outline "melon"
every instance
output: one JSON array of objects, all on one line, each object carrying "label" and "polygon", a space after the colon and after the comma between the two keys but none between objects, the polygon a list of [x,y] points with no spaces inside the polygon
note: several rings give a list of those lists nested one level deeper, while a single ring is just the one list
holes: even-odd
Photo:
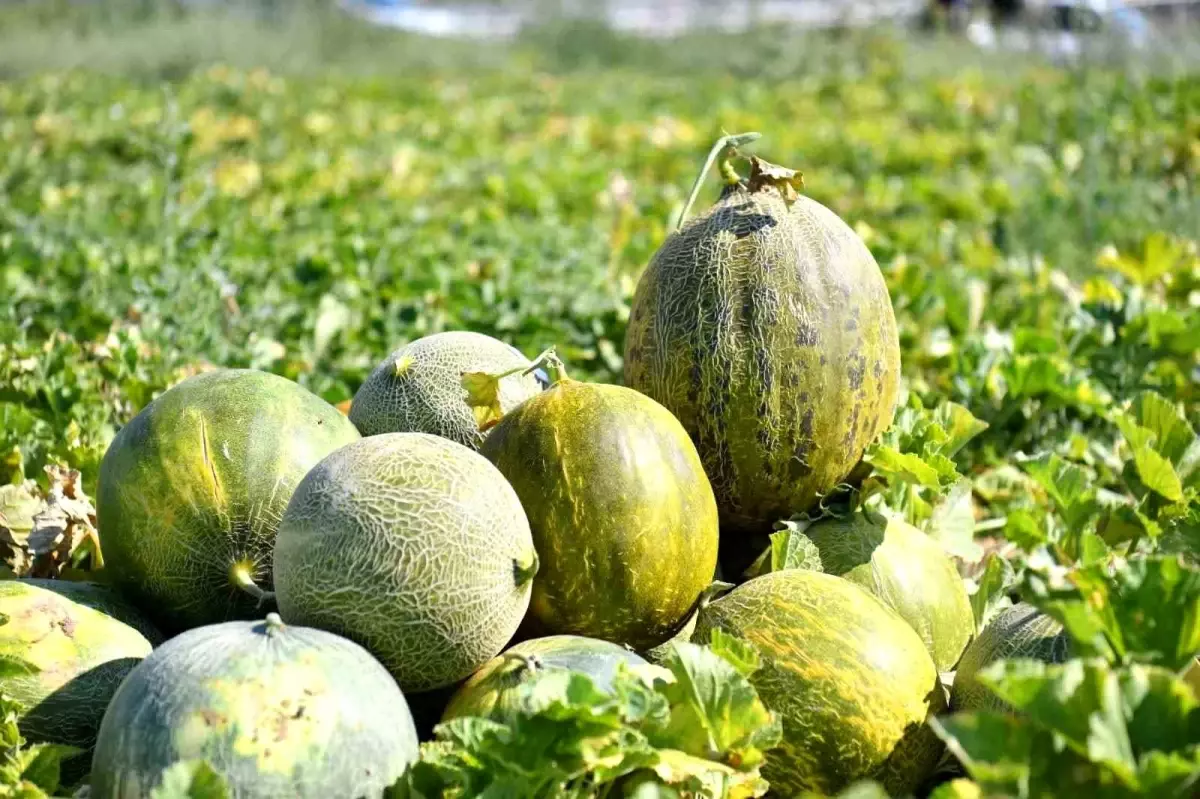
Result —
[{"label": "melon", "polygon": [[313,465],[337,448],[361,437],[352,424],[329,403],[288,379],[255,369],[220,369],[188,378],[156,398],[116,434],[100,465],[97,498],[97,521],[105,564],[113,584],[168,634],[223,620],[254,618],[271,583],[271,556],[277,525],[295,486]]},{"label": "melon", "polygon": [[486,435],[478,429],[472,413],[465,401],[466,392],[460,383],[463,372],[501,373],[517,370],[499,380],[499,404],[507,412],[542,389],[535,374],[523,372],[533,365],[520,351],[492,337],[470,331],[452,331],[426,336],[396,349],[373,370],[356,393],[349,411],[349,418],[364,436],[395,432],[422,432],[441,436],[477,450]]},{"label": "melon", "polygon": [[715,628],[746,639],[757,647],[763,666],[749,678],[766,706],[781,715],[783,744],[768,752],[762,772],[776,796],[798,796],[809,790],[832,796],[859,779],[877,779],[892,796],[909,794],[930,775],[944,748],[925,721],[945,707],[935,665],[919,636],[904,620],[869,593],[849,581],[820,572],[792,569],[753,578],[702,609],[693,641],[708,644]]},{"label": "melon", "polygon": [[727,183],[717,203],[666,238],[639,279],[631,307],[624,352],[624,384],[658,401],[676,416],[694,441],[717,496],[725,545],[758,546],[774,522],[806,511],[851,474],[870,442],[890,424],[899,390],[900,356],[896,322],[884,278],[868,247],[849,225],[821,203],[793,192],[797,180],[776,177],[787,171],[753,158],[750,178],[743,182],[732,170],[727,149],[722,164]]},{"label": "melon", "polygon": [[1000,611],[980,632],[978,636],[967,648],[958,664],[951,692],[950,704],[953,711],[996,710],[1009,710],[1009,706],[978,680],[976,675],[987,666],[1001,659],[1024,658],[1039,660],[1048,663],[1063,663],[1070,655],[1070,639],[1059,622],[1028,604],[1022,602]]},{"label": "melon", "polygon": [[24,578],[0,581],[0,612],[8,621],[0,626],[0,655],[26,661],[39,669],[36,673],[6,677],[2,682],[3,691],[24,706],[18,722],[23,735],[31,741],[56,743],[91,750],[107,704],[126,675],[163,640],[160,633],[139,612],[108,587],[93,583]]},{"label": "melon", "polygon": [[166,642],[138,665],[121,684],[103,718],[93,759],[90,798],[103,799],[147,796],[160,783],[162,772],[178,762],[203,759],[227,782],[230,795],[250,799],[286,796],[319,799],[336,796],[381,797],[418,756],[418,741],[405,697],[387,671],[362,647],[326,631],[285,625],[273,612],[263,621],[233,621],[192,629]]},{"label": "melon", "polygon": [[588,675],[599,690],[608,691],[621,663],[631,666],[646,665],[646,660],[630,650],[609,642],[580,636],[558,635],[522,641],[495,658],[470,677],[451,698],[443,714],[443,721],[462,716],[488,716],[496,709],[507,710],[516,708],[516,687],[547,670],[567,670]]},{"label": "melon", "polygon": [[551,386],[504,415],[479,450],[511,482],[528,516],[542,568],[534,584],[526,630],[537,635],[566,634],[604,639],[640,650],[660,644],[675,633],[713,577],[718,553],[718,520],[715,499],[695,448],[679,422],[664,407],[636,391],[622,386],[581,382],[568,377],[556,355],[548,358]]},{"label": "melon", "polygon": [[539,567],[528,521],[517,496],[500,472],[476,451],[448,439],[424,433],[388,433],[363,438],[332,453],[314,467],[297,488],[281,520],[274,555],[274,579],[279,611],[286,622],[324,628],[360,643],[382,661],[406,692],[431,690],[462,680],[503,650],[529,607],[532,581]]},{"label": "melon", "polygon": [[824,572],[850,580],[873,594],[907,621],[920,636],[940,672],[953,669],[974,634],[975,626],[969,595],[954,563],[937,542],[921,531],[900,519],[859,512],[844,518],[826,518],[810,526],[803,532],[818,548]]}]

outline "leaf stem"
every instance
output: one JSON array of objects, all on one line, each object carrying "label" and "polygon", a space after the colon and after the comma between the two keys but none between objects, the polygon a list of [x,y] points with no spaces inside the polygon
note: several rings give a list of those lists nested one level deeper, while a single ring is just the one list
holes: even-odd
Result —
[{"label": "leaf stem", "polygon": [[238,561],[230,568],[230,578],[232,583],[244,592],[258,600],[258,607],[262,606],[266,601],[275,599],[275,593],[263,589],[254,582],[250,572],[250,564],[244,561]]},{"label": "leaf stem", "polygon": [[680,229],[698,195],[703,182],[715,162],[720,162],[719,168],[726,183],[737,183],[740,179],[733,170],[731,159],[738,154],[737,148],[761,138],[761,133],[749,132],[740,134],[726,135],[717,140],[712,147],[700,172],[694,180],[689,196],[677,220],[676,229]]}]

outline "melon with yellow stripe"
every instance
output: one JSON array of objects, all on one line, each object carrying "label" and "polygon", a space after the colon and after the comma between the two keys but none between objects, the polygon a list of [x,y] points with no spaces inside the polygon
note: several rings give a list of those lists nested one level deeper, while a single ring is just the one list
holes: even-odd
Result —
[{"label": "melon with yellow stripe", "polygon": [[278,523],[296,485],[317,462],[334,450],[361,437],[356,429],[336,408],[291,380],[254,369],[218,369],[188,378],[153,400],[115,436],[101,463],[97,496],[97,519],[105,565],[113,584],[168,634],[219,621],[257,617],[261,600],[271,585],[271,557]]},{"label": "melon with yellow stripe", "polygon": [[[513,486],[526,512],[541,565],[533,589],[522,637],[565,634],[597,638],[643,650],[661,643],[676,633],[713,577],[719,551],[716,501],[695,448],[679,422],[662,406],[631,388],[572,380],[554,352],[546,352],[536,363],[547,365],[551,386],[503,415],[490,395],[494,416],[502,416],[481,446],[480,453],[492,461]],[[487,402],[475,405],[478,417],[488,422]],[[481,403],[483,393],[476,384],[471,402]]]},{"label": "melon with yellow stripe", "polygon": [[103,718],[92,763],[91,799],[149,796],[160,783],[165,770],[183,761],[203,760],[226,781],[230,795],[250,799],[287,796],[299,799],[327,799],[334,796],[381,797],[418,756],[418,741],[405,697],[383,666],[358,645],[326,631],[284,625],[277,614],[268,614],[264,622],[234,621],[192,629],[170,640],[141,662],[121,684]]},{"label": "melon with yellow stripe", "polygon": [[931,773],[942,751],[942,745],[925,721],[944,707],[944,697],[933,661],[918,635],[905,621],[870,594],[849,581],[819,572],[792,568],[752,579],[701,609],[694,638],[697,643],[708,643],[715,628],[747,639],[759,649],[763,666],[750,679],[765,704],[782,717],[783,745],[769,752],[762,772],[776,796],[798,796],[809,790],[832,795],[859,779],[880,780],[892,796],[912,793]]}]

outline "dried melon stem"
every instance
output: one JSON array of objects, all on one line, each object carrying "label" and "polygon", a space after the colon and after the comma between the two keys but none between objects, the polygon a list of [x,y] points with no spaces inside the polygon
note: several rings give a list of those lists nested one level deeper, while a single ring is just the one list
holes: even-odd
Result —
[{"label": "dried melon stem", "polygon": [[688,198],[677,221],[677,229],[680,229],[699,193],[701,187],[708,173],[714,164],[719,162],[719,169],[726,184],[731,185],[739,183],[740,179],[732,165],[732,159],[739,155],[738,147],[760,139],[761,133],[749,132],[740,134],[726,135],[717,140],[712,147],[700,172],[694,181]]},{"label": "dried melon stem", "polygon": [[[804,186],[802,173],[792,169],[773,164],[753,155],[745,156],[739,151],[738,147],[761,138],[759,133],[752,132],[724,136],[715,143],[692,187],[687,201],[678,219],[677,229],[681,229],[690,210],[710,169],[716,163],[726,187],[742,186],[752,193],[770,189],[778,191],[789,207],[796,199],[799,192]],[[750,162],[751,172],[749,180],[744,182],[734,167],[733,159],[744,156]]]},{"label": "dried melon stem", "polygon": [[272,601],[276,598],[274,592],[264,590],[254,582],[252,575],[253,564],[244,560],[235,562],[231,567],[229,576],[232,583],[244,592],[257,599],[259,608],[267,601]]}]

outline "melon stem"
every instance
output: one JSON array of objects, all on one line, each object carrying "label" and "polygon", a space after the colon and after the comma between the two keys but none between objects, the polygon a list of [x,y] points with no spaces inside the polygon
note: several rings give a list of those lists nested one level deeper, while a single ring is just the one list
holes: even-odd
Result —
[{"label": "melon stem", "polygon": [[740,179],[730,162],[738,155],[738,147],[761,138],[761,133],[750,132],[740,134],[726,135],[717,140],[712,147],[700,172],[694,180],[689,196],[677,220],[676,229],[681,229],[684,221],[698,196],[701,186],[714,163],[719,163],[719,169],[725,182],[730,185],[738,183]]},{"label": "melon stem", "polygon": [[525,585],[533,580],[540,568],[540,560],[536,551],[531,549],[528,555],[522,558],[514,558],[514,574],[516,585],[519,587]]},{"label": "melon stem", "polygon": [[275,596],[274,592],[264,590],[253,581],[248,564],[238,562],[231,566],[230,577],[233,584],[246,593],[258,600],[259,608],[268,600],[274,600]]}]

